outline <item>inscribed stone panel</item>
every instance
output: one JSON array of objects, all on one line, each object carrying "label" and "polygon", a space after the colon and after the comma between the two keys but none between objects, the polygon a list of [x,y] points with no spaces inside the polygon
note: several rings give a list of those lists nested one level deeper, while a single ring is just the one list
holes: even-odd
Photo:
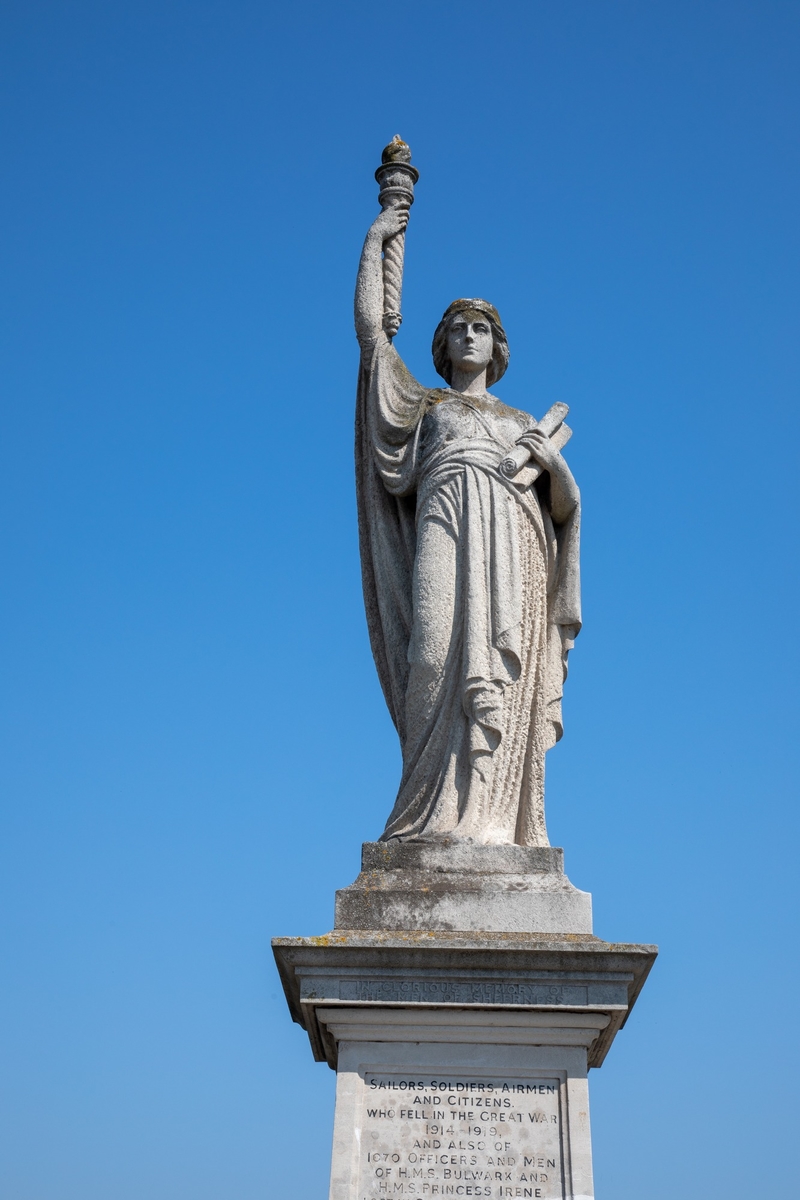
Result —
[{"label": "inscribed stone panel", "polygon": [[561,1080],[547,1075],[521,1078],[412,1073],[406,1076],[365,1072],[357,1200],[409,1200],[443,1200],[448,1197],[511,1200],[564,1200],[564,1181]]}]

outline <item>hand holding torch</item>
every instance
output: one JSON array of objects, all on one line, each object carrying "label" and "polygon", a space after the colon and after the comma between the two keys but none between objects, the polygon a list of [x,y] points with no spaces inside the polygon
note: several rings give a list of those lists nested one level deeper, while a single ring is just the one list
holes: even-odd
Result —
[{"label": "hand holding torch", "polygon": [[[414,186],[420,176],[418,170],[411,165],[411,152],[409,146],[397,135],[383,151],[381,165],[374,174],[380,186],[379,201],[382,209],[404,205],[410,207],[414,199]],[[390,339],[397,333],[402,320],[400,308],[401,304],[405,235],[403,231],[386,240],[383,249],[383,272],[384,294],[383,328]]]}]

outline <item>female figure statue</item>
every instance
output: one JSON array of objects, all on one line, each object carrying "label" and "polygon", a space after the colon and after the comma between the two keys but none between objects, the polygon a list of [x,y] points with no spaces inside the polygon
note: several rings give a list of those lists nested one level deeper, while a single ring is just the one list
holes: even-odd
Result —
[{"label": "female figure statue", "polygon": [[[486,390],[504,375],[510,353],[497,309],[482,299],[457,299],[447,309],[432,339],[434,366],[449,386],[427,390],[410,375],[384,330],[382,252],[385,242],[406,229],[408,207],[386,207],[369,229],[361,256],[355,299],[355,322],[361,353],[356,426],[357,491],[364,594],[372,648],[384,694],[402,743],[403,771],[398,795],[382,838],[416,840],[463,839],[482,844],[548,845],[544,814],[544,756],[561,734],[561,698],[568,652],[580,627],[578,558],[579,492],[565,460],[528,414],[508,407]],[[502,475],[499,465],[513,445],[521,442],[543,470],[534,484],[516,483]]]}]

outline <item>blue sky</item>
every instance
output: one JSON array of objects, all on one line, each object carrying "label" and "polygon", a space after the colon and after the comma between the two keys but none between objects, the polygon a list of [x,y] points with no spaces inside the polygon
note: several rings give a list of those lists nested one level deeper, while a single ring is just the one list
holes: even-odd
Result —
[{"label": "blue sky", "polygon": [[377,208],[373,168],[394,132],[410,141],[421,176],[408,234],[401,352],[419,379],[433,385],[429,337],[455,295],[483,295],[498,306],[510,335],[511,366],[497,394],[536,415],[566,400],[574,435],[567,454],[584,494],[584,623],[565,696],[566,738],[549,757],[548,823],[574,883],[593,892],[597,933],[609,940],[659,942],[662,954],[631,1019],[591,1082],[597,1200],[738,1200],[793,1193],[797,1106],[797,526],[800,6],[772,0],[690,0],[368,4],[7,0],[0,16],[2,134],[2,656],[0,882],[0,1194],[4,1200],[314,1200],[327,1194],[334,1079],[289,1020],[269,951],[270,936],[323,933],[332,925],[333,891],[355,878],[361,841],[380,834],[399,778],[399,752],[371,661],[361,603],[352,468],[352,419],[357,358],[350,301],[361,240]]}]

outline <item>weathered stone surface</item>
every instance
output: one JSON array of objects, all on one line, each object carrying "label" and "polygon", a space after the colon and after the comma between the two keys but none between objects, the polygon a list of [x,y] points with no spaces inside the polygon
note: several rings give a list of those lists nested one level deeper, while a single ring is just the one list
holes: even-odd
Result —
[{"label": "weathered stone surface", "polygon": [[521,875],[537,872],[563,873],[563,849],[555,847],[523,847],[515,845],[477,845],[454,839],[443,838],[434,842],[394,840],[362,843],[362,871],[381,870],[417,870],[453,873],[503,873]]},{"label": "weathered stone surface", "polygon": [[336,894],[335,927],[339,929],[388,930],[441,930],[592,934],[591,895],[575,888],[563,872],[563,851],[555,847],[485,846],[444,839],[436,843],[388,841],[362,845],[362,870],[354,883]]},{"label": "weathered stone surface", "polygon": [[273,949],[293,1019],[307,1030],[316,1059],[336,1066],[338,1050],[326,1024],[330,1009],[346,1006],[383,1012],[385,1024],[388,1010],[446,1009],[456,1025],[478,1010],[504,1009],[518,1013],[573,1011],[607,1019],[590,1048],[589,1065],[599,1066],[633,1005],[656,956],[655,946],[609,944],[587,935],[536,935],[535,934],[335,931],[320,938],[274,939]]},{"label": "weathered stone surface", "polygon": [[540,1200],[590,1200],[593,1195],[587,1074],[590,1066],[599,1066],[631,1009],[656,955],[655,947],[607,944],[591,936],[535,936],[507,933],[335,932],[320,938],[275,939],[273,947],[292,1015],[308,1032],[314,1055],[338,1070],[330,1200],[381,1200],[385,1197],[534,1197]]}]

